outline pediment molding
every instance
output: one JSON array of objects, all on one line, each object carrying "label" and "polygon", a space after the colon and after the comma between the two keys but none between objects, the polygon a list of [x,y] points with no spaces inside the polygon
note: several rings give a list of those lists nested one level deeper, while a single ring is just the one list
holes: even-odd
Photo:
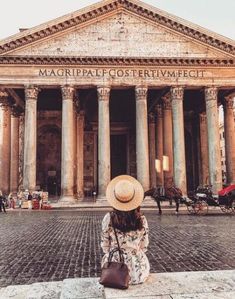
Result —
[{"label": "pediment molding", "polygon": [[133,57],[129,58],[121,57],[68,57],[42,56],[0,56],[0,65],[12,65],[10,64],[19,65],[79,65],[102,65],[143,66],[186,66],[225,67],[235,67],[235,59],[211,59],[185,58],[187,59],[179,58],[141,58]]},{"label": "pediment molding", "polygon": [[221,36],[202,28],[197,29],[199,26],[192,26],[192,24],[186,21],[182,22],[179,19],[168,14],[162,14],[160,10],[158,10],[139,1],[133,0],[112,0],[108,1],[102,1],[96,5],[93,5],[85,9],[80,10],[75,13],[44,24],[25,31],[16,35],[11,38],[4,40],[0,43],[0,54],[6,54],[11,51],[56,34],[62,32],[71,28],[93,20],[119,10],[125,10],[145,18],[172,30],[206,45],[216,48],[233,56],[235,56],[235,43],[231,40],[224,38]]}]

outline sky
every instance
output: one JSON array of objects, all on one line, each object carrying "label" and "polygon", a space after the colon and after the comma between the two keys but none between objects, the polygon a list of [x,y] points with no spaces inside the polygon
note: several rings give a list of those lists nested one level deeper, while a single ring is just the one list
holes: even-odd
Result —
[{"label": "sky", "polygon": [[[32,27],[72,12],[99,1],[93,0],[42,0],[38,1],[32,0],[2,0],[0,15],[0,40],[18,32],[19,28],[30,28]],[[147,3],[161,9],[206,28],[225,36],[235,40],[235,0],[143,0]]]}]

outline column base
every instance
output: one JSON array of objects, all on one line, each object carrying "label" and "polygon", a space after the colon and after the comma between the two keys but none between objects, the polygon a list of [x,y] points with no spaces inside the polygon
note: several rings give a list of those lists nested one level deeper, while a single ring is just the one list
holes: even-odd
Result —
[{"label": "column base", "polygon": [[59,200],[59,204],[64,205],[76,204],[77,202],[77,200],[72,196],[61,196]]}]

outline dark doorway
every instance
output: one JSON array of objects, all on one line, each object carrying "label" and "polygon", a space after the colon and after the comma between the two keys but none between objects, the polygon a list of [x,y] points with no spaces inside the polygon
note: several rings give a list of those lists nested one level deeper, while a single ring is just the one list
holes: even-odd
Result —
[{"label": "dark doorway", "polygon": [[113,178],[119,175],[122,175],[127,173],[127,136],[124,134],[120,135],[111,135],[111,178]]}]

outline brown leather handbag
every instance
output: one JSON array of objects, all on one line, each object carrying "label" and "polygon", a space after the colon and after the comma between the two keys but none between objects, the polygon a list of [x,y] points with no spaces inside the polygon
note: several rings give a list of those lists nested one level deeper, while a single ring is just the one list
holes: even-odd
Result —
[{"label": "brown leather handbag", "polygon": [[[112,288],[123,289],[127,289],[129,286],[129,282],[130,278],[129,274],[129,270],[127,266],[124,262],[123,252],[120,247],[115,228],[113,226],[117,243],[118,248],[114,248],[109,254],[108,262],[106,262],[103,266],[101,270],[101,277],[99,282],[106,287]],[[112,262],[113,255],[117,250],[119,253],[120,262]]]}]

